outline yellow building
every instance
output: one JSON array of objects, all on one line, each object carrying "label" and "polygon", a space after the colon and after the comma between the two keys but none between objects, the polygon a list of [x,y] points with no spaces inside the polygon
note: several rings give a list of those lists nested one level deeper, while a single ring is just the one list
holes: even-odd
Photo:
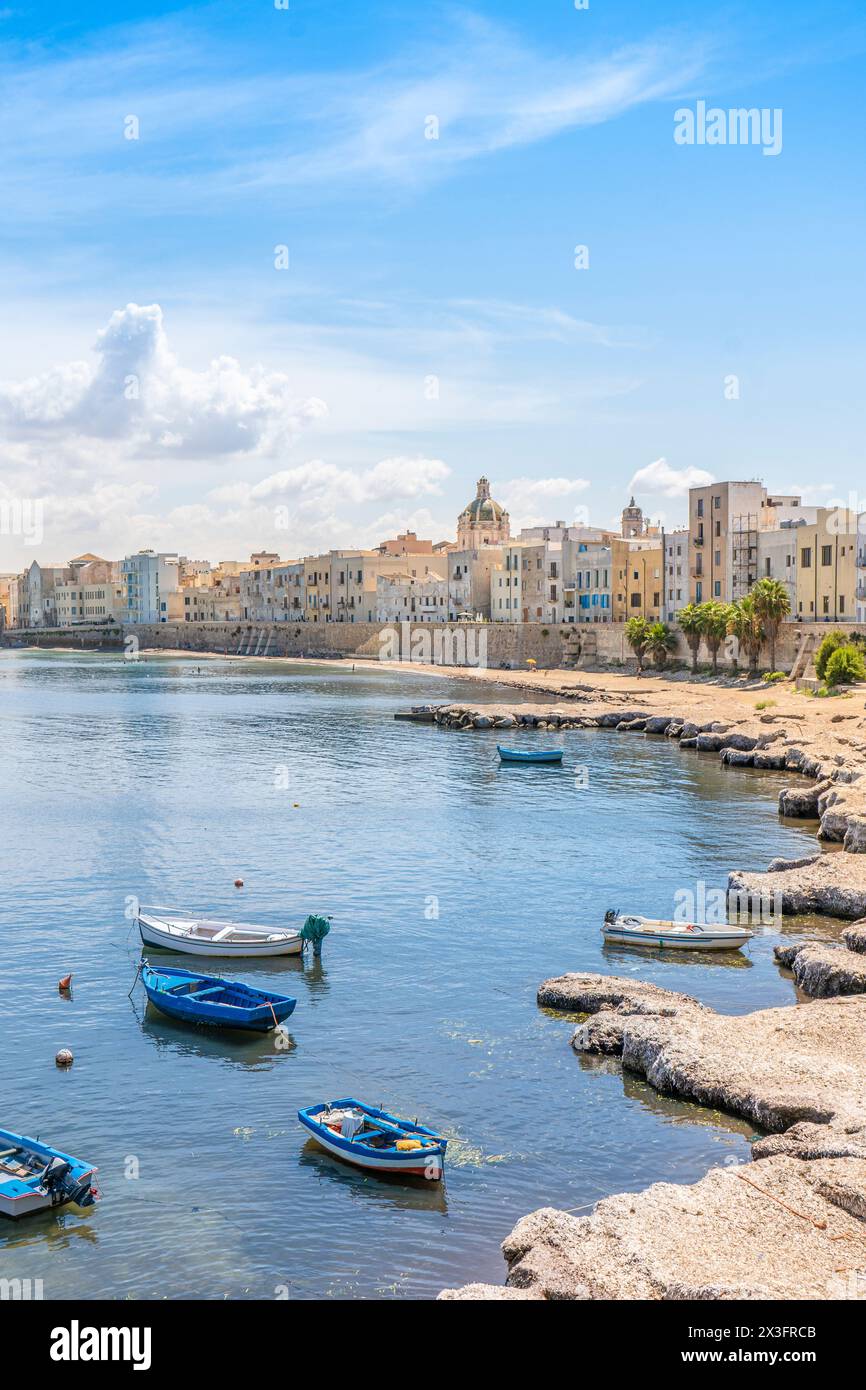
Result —
[{"label": "yellow building", "polygon": [[661,539],[653,537],[617,538],[612,540],[612,617],[614,622],[622,622],[634,617],[642,617],[650,621],[660,621],[663,598],[663,560]]},{"label": "yellow building", "polygon": [[857,585],[858,521],[856,512],[843,508],[818,508],[816,524],[798,527],[794,534],[797,546],[796,597],[796,616],[803,621],[831,622],[840,621],[856,621],[857,613],[856,593]]}]

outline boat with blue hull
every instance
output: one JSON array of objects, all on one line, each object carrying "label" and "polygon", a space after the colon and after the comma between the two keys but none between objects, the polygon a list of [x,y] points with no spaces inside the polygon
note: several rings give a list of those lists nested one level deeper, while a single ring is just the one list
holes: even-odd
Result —
[{"label": "boat with blue hull", "polygon": [[525,764],[558,764],[562,762],[563,756],[563,749],[548,749],[528,751],[506,748],[497,744],[497,750],[502,762]]},{"label": "boat with blue hull", "polygon": [[141,966],[142,979],[149,1001],[164,1014],[179,1021],[216,1027],[258,1032],[273,1030],[295,1010],[297,1000],[272,992],[259,990],[242,983],[166,967],[153,968],[146,959]]},{"label": "boat with blue hull", "polygon": [[92,1164],[67,1154],[35,1139],[0,1128],[0,1214],[13,1219],[70,1204],[83,1208],[91,1207],[99,1197],[95,1176],[97,1170]]},{"label": "boat with blue hull", "polygon": [[328,1153],[360,1168],[379,1173],[439,1180],[443,1177],[447,1140],[414,1121],[406,1121],[351,1097],[298,1110],[298,1120]]}]

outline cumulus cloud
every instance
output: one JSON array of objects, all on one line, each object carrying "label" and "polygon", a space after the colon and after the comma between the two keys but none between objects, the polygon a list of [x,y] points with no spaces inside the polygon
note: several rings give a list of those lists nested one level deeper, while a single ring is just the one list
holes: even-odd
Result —
[{"label": "cumulus cloud", "polygon": [[676,470],[662,457],[634,473],[627,490],[635,494],[653,494],[671,498],[677,498],[686,496],[690,488],[709,484],[715,481],[714,475],[704,470],[691,466]]},{"label": "cumulus cloud", "polygon": [[327,413],[325,403],[316,397],[298,400],[286,375],[257,366],[244,368],[231,356],[216,357],[201,372],[181,365],[169,346],[160,305],[130,305],[115,311],[96,339],[93,362],[70,362],[23,381],[0,384],[0,419],[18,439],[62,437],[112,441],[129,456],[202,458],[273,453],[286,448],[303,428]]}]

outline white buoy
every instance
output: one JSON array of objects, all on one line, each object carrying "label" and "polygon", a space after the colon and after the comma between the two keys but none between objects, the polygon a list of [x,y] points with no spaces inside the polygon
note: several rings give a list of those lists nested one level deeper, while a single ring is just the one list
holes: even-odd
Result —
[{"label": "white buoy", "polygon": [[72,1051],[67,1048],[61,1048],[56,1055],[55,1060],[57,1067],[67,1067],[72,1065],[74,1059]]}]

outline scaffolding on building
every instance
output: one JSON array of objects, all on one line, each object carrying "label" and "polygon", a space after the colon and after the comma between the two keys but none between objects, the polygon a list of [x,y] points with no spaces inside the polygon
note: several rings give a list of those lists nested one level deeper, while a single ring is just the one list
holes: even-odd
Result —
[{"label": "scaffolding on building", "polygon": [[758,578],[758,537],[759,527],[757,514],[749,513],[734,517],[731,529],[732,541],[732,599],[736,600],[748,594]]}]

